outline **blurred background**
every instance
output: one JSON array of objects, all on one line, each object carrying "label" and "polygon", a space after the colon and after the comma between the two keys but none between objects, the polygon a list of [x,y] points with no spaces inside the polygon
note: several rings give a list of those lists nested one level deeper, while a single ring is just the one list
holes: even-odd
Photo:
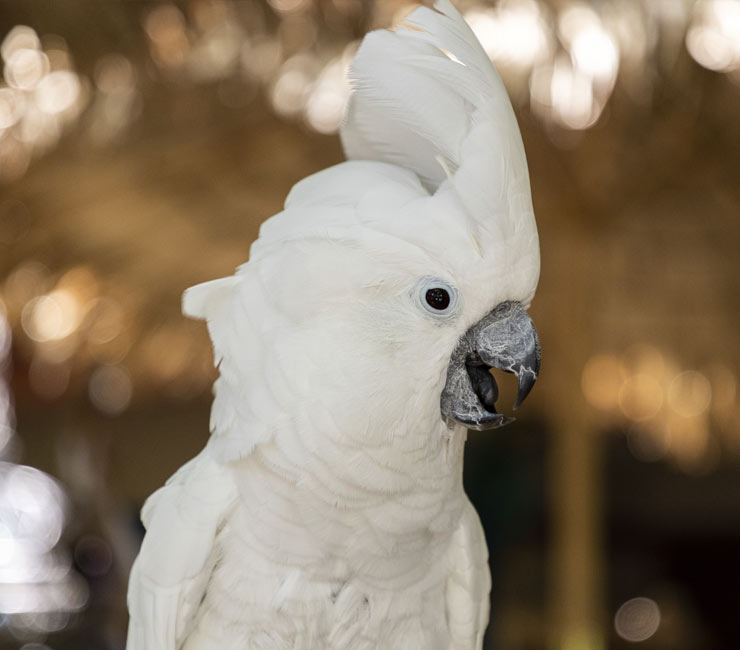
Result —
[{"label": "blurred background", "polygon": [[[214,369],[204,325],[180,316],[180,294],[189,285],[230,274],[245,260],[260,223],[277,211],[294,182],[343,158],[337,132],[347,95],[345,70],[364,32],[398,22],[414,5],[388,0],[183,0],[159,2],[120,0],[4,0],[0,5],[0,451],[0,648],[32,650],[121,650],[125,643],[127,574],[143,533],[137,514],[145,498],[206,442]],[[485,647],[503,650],[642,648],[646,650],[719,650],[740,648],[740,346],[737,337],[740,293],[740,6],[739,0],[508,0],[459,0],[458,4],[501,73],[516,107],[527,151],[542,248],[542,279],[531,312],[542,336],[543,374],[514,426],[470,437],[465,482],[487,530],[493,574],[492,619]]]}]

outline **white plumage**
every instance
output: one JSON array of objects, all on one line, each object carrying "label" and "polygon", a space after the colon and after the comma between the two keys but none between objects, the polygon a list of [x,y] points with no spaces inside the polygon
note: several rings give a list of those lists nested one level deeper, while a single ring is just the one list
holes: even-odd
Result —
[{"label": "white plumage", "polygon": [[[131,575],[129,590],[130,623],[127,650],[394,650],[471,650],[480,648],[488,616],[489,578],[485,543],[478,518],[461,487],[465,427],[442,420],[439,403],[451,352],[468,329],[504,300],[529,304],[538,282],[539,253],[524,152],[516,122],[502,83],[469,28],[448,0],[438,0],[434,9],[419,7],[396,32],[373,32],[366,37],[351,68],[354,91],[341,135],[349,161],[298,182],[287,198],[284,211],[265,222],[247,263],[234,276],[192,287],[184,295],[184,313],[207,321],[219,369],[208,445],[147,501],[142,516],[148,531]],[[458,298],[450,315],[432,315],[419,300],[419,288],[431,278],[453,288]]]}]

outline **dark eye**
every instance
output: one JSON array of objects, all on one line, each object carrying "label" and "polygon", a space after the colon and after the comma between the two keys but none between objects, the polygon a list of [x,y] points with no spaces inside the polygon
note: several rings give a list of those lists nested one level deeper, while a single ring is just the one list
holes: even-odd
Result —
[{"label": "dark eye", "polygon": [[451,299],[448,291],[442,288],[437,287],[426,290],[425,299],[428,305],[437,310],[442,311],[446,309],[450,305]]},{"label": "dark eye", "polygon": [[417,304],[425,311],[436,319],[446,319],[455,315],[458,311],[460,301],[460,297],[456,288],[448,282],[438,277],[426,277],[421,279],[417,287],[418,292],[416,295]]}]

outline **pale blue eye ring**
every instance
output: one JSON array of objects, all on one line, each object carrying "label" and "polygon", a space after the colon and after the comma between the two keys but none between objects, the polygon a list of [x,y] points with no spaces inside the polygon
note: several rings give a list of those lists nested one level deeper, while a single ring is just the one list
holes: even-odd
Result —
[{"label": "pale blue eye ring", "polygon": [[440,318],[446,318],[452,315],[456,312],[459,301],[459,297],[457,289],[447,282],[438,278],[425,278],[418,284],[417,297],[418,301],[425,311],[434,316]]}]

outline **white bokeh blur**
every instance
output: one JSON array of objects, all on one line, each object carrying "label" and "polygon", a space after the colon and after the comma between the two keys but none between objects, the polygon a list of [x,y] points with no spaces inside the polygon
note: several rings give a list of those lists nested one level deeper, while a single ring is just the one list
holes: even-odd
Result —
[{"label": "white bokeh blur", "polygon": [[[71,555],[61,542],[69,506],[64,490],[58,482],[38,469],[9,461],[15,435],[12,399],[6,378],[7,364],[0,364],[0,457],[9,460],[0,460],[0,614],[11,633],[22,636],[27,632],[50,632],[59,630],[66,625],[70,615],[80,611],[87,605],[88,589],[83,578],[73,570]],[[10,332],[4,310],[0,310],[0,353],[4,361],[8,358],[10,349]]]}]

